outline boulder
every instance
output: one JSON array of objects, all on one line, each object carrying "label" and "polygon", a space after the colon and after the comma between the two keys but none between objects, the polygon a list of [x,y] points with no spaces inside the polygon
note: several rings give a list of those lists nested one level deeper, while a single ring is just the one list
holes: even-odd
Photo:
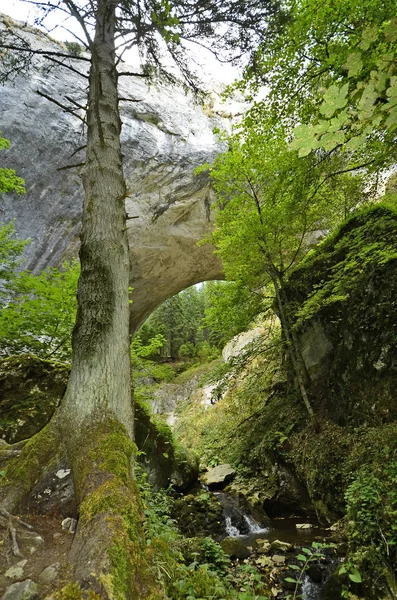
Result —
[{"label": "boulder", "polygon": [[221,489],[234,478],[236,472],[230,464],[222,464],[215,467],[211,468],[204,474],[201,477],[202,482],[206,485],[211,489]]},{"label": "boulder", "polygon": [[15,583],[11,585],[6,589],[4,594],[1,600],[35,600],[39,598],[37,586],[32,580],[28,579],[21,582]]},{"label": "boulder", "polygon": [[248,558],[251,554],[251,552],[242,538],[234,537],[227,537],[221,542],[221,546],[223,550],[226,554],[232,558],[237,558],[241,560]]},{"label": "boulder", "polygon": [[271,544],[271,549],[274,553],[274,551],[283,552],[288,552],[293,550],[293,548],[292,544],[278,540],[274,540]]}]

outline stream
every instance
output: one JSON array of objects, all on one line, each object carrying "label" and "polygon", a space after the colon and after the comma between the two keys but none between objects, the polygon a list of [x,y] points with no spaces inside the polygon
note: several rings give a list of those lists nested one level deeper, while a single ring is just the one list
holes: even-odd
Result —
[{"label": "stream", "polygon": [[[246,507],[241,508],[241,501],[237,498],[222,492],[213,492],[223,506],[225,522],[225,530],[228,537],[234,538],[241,543],[241,548],[251,549],[255,547],[257,539],[266,540],[270,543],[277,540],[291,544],[295,547],[310,546],[314,541],[323,542],[330,534],[329,530],[323,527],[312,517],[288,516],[290,517],[269,519],[265,522],[261,522],[252,515]],[[335,590],[331,589],[330,575],[337,567],[339,559],[332,557],[327,557],[320,570],[315,568],[311,578],[306,573],[300,593],[303,600],[335,600]],[[300,525],[307,525],[303,529],[296,526]]]}]

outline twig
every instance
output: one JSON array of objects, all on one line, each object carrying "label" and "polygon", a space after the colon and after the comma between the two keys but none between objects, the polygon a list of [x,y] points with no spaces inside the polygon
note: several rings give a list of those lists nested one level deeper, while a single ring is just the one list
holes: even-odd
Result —
[{"label": "twig", "polygon": [[12,522],[12,518],[10,517],[8,522],[8,526],[11,538],[11,543],[13,555],[17,557],[23,558],[23,556],[19,549],[19,547],[17,541],[16,530],[13,525]]},{"label": "twig", "polygon": [[0,515],[8,519],[15,519],[18,523],[20,525],[31,531],[34,531],[34,528],[30,525],[21,520],[17,517],[8,512],[5,508],[0,508]]}]

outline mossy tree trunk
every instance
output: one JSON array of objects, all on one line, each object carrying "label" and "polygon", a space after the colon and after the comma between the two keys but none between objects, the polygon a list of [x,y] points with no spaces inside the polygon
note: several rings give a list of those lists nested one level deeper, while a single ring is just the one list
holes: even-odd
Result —
[{"label": "mossy tree trunk", "polygon": [[129,345],[129,259],[125,207],[126,186],[123,174],[120,144],[121,121],[119,116],[115,46],[116,0],[97,0],[95,38],[90,42],[91,62],[87,119],[87,141],[86,164],[83,177],[85,196],[83,211],[80,254],[81,272],[78,288],[78,313],[73,335],[73,353],[71,373],[66,393],[59,412],[58,421],[71,465],[79,511],[79,521],[71,556],[75,568],[75,577],[82,587],[98,593],[100,598],[141,598],[137,578],[137,565],[141,563],[142,546],[141,517],[137,493],[132,480],[132,453],[133,419]]}]

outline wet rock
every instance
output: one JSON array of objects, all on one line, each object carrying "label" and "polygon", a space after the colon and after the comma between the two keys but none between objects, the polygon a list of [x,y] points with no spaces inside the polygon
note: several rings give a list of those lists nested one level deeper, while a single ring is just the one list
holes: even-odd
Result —
[{"label": "wet rock", "polygon": [[320,565],[316,564],[311,564],[308,569],[307,573],[310,579],[315,583],[321,583],[323,579],[323,569]]},{"label": "wet rock", "polygon": [[274,540],[271,544],[271,551],[288,552],[293,550],[293,548],[292,544],[278,540]]},{"label": "wet rock", "polygon": [[36,583],[29,579],[10,585],[6,590],[1,600],[35,600],[39,597]]},{"label": "wet rock", "polygon": [[234,478],[236,472],[230,464],[223,464],[212,468],[208,470],[205,474],[201,476],[201,479],[205,485],[207,485],[211,489],[221,489],[229,482]]},{"label": "wet rock", "polygon": [[296,529],[301,530],[307,530],[312,528],[312,524],[308,523],[303,523],[305,524],[296,524]]},{"label": "wet rock", "polygon": [[237,558],[242,560],[247,558],[251,555],[251,551],[247,547],[243,539],[242,538],[226,537],[221,543],[222,548],[226,554],[233,558]]},{"label": "wet rock", "polygon": [[344,556],[347,554],[348,550],[348,546],[347,542],[342,542],[336,545],[336,552],[338,556]]},{"label": "wet rock", "polygon": [[38,578],[39,583],[43,585],[47,585],[51,583],[57,578],[59,569],[59,563],[54,563],[54,564],[47,567],[41,572]]},{"label": "wet rock", "polygon": [[286,560],[286,557],[282,555],[273,555],[271,558],[272,562],[276,564],[277,566],[281,566],[285,564]]}]

